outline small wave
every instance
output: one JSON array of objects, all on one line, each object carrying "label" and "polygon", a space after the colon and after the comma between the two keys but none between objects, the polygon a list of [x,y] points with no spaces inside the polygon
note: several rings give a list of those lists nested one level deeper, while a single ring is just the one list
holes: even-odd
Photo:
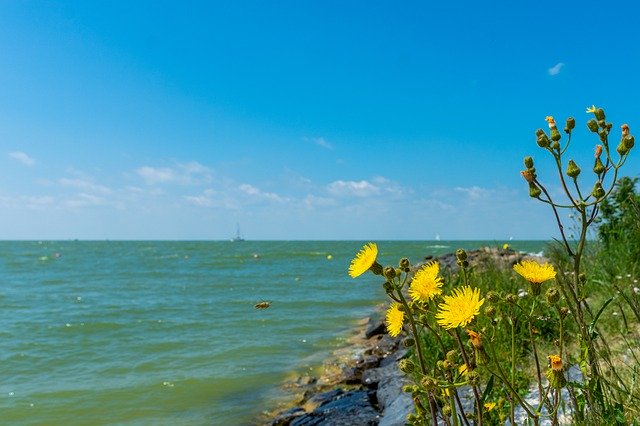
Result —
[{"label": "small wave", "polygon": [[444,249],[449,248],[452,246],[444,245],[428,245],[430,246],[426,246],[426,248],[439,249]]},{"label": "small wave", "polygon": [[545,255],[544,251],[541,251],[537,252],[527,252],[526,254],[530,256],[539,257],[544,257]]}]

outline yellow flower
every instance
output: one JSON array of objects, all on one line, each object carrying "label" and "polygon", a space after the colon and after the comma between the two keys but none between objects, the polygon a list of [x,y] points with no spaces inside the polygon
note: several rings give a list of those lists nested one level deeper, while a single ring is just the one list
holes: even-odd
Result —
[{"label": "yellow flower", "polygon": [[442,278],[438,277],[439,269],[439,264],[434,261],[423,266],[417,271],[412,280],[409,290],[409,295],[413,301],[422,301],[427,302],[436,296],[442,293],[441,287],[443,282]]},{"label": "yellow flower", "polygon": [[484,299],[480,299],[480,294],[479,289],[473,289],[466,285],[465,287],[454,289],[451,296],[444,296],[444,302],[439,305],[440,311],[436,314],[437,321],[441,326],[447,329],[455,328],[461,326],[465,326],[471,322],[479,313],[480,306],[484,303]]},{"label": "yellow flower", "polygon": [[355,278],[362,274],[377,264],[376,259],[378,252],[377,245],[374,243],[365,244],[361,250],[351,262],[349,269],[349,275],[353,278]]},{"label": "yellow flower", "polygon": [[467,373],[467,365],[463,363],[458,367],[458,371],[460,375],[466,375]]},{"label": "yellow flower", "polygon": [[544,282],[555,278],[556,272],[552,265],[546,263],[542,265],[535,261],[529,260],[524,260],[514,266],[513,269],[524,278],[531,283],[536,284],[540,284]]},{"label": "yellow flower", "polygon": [[497,404],[494,402],[488,402],[484,403],[484,409],[487,411],[491,411],[495,408]]},{"label": "yellow flower", "polygon": [[393,302],[390,306],[386,314],[386,324],[388,333],[393,337],[397,336],[401,333],[403,326],[404,316],[404,312],[400,309],[401,305],[397,302]]},{"label": "yellow flower", "polygon": [[504,243],[503,246],[503,250],[508,250],[510,247],[508,243]]},{"label": "yellow flower", "polygon": [[590,106],[592,107],[587,107],[586,112],[587,113],[593,113],[595,112],[597,108],[596,109],[595,105]]},{"label": "yellow flower", "polygon": [[550,364],[552,370],[558,372],[558,371],[562,371],[563,367],[563,363],[561,357],[557,355],[550,355],[548,356]]}]

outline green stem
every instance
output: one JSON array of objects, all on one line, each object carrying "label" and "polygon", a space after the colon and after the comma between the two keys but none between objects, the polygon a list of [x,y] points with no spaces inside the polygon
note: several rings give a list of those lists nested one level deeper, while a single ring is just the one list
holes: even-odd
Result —
[{"label": "green stem", "polygon": [[418,357],[421,372],[423,375],[427,374],[424,357],[420,340],[413,316],[412,311],[409,306],[403,294],[402,293],[401,289],[397,289],[397,294],[404,308],[408,318],[413,336]]}]

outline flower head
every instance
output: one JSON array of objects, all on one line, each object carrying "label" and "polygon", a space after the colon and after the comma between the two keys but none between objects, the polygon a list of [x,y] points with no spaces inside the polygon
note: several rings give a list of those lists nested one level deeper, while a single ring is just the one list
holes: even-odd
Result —
[{"label": "flower head", "polygon": [[374,243],[367,243],[363,247],[353,260],[351,262],[348,273],[353,278],[357,277],[373,267],[377,264],[376,260],[378,252],[377,245]]},{"label": "flower head", "polygon": [[590,106],[592,107],[587,107],[586,112],[587,113],[593,113],[595,112],[597,108],[596,109],[595,105]]},{"label": "flower head", "polygon": [[390,306],[387,311],[386,316],[386,325],[388,333],[393,337],[398,336],[401,332],[403,327],[404,317],[404,312],[400,309],[401,305],[397,302],[393,302]]},{"label": "flower head", "polygon": [[423,266],[417,271],[412,280],[409,290],[409,295],[413,301],[422,301],[426,302],[438,295],[442,293],[441,287],[443,282],[442,278],[438,277],[439,269],[439,263],[434,261]]},{"label": "flower head", "polygon": [[598,144],[595,148],[595,158],[599,158],[602,154],[602,145]]},{"label": "flower head", "polygon": [[443,327],[447,329],[455,328],[461,326],[465,326],[471,322],[479,313],[480,306],[484,303],[484,299],[480,299],[480,294],[479,289],[473,289],[469,286],[453,289],[452,295],[444,296],[444,301],[439,306],[439,311],[436,315],[437,322]]},{"label": "flower head", "polygon": [[550,365],[552,370],[557,372],[558,371],[562,371],[563,367],[563,363],[561,357],[557,355],[550,355],[548,356]]},{"label": "flower head", "polygon": [[550,128],[556,127],[555,118],[554,120],[553,116],[546,116],[544,120],[548,122],[549,129]]},{"label": "flower head", "polygon": [[621,127],[622,131],[622,135],[623,137],[629,135],[630,129],[629,125],[627,124],[623,124]]},{"label": "flower head", "polygon": [[542,265],[535,261],[529,260],[524,260],[517,264],[512,268],[520,275],[528,281],[532,283],[539,284],[555,278],[556,272],[552,265],[546,263]]},{"label": "flower head", "polygon": [[495,408],[497,404],[494,402],[487,402],[483,404],[485,411],[491,411]]},{"label": "flower head", "polygon": [[467,329],[466,331],[474,348],[479,349],[483,347],[482,343],[481,336],[480,334],[473,331],[474,330]]}]

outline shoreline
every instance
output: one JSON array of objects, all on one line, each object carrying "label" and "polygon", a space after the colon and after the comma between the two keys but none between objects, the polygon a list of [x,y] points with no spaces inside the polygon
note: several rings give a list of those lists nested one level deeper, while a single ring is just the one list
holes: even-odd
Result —
[{"label": "shoreline", "polygon": [[[344,346],[333,351],[323,363],[318,377],[306,375],[280,385],[292,395],[291,400],[277,408],[262,413],[256,424],[267,426],[299,426],[323,424],[354,424],[392,426],[405,424],[408,415],[414,412],[414,404],[410,395],[402,391],[403,386],[410,383],[398,367],[397,362],[409,355],[409,350],[401,344],[403,337],[392,338],[387,333],[383,322],[385,302],[377,306],[369,317],[358,321],[354,335],[348,338]],[[467,252],[470,263],[476,266],[491,260],[500,268],[510,267],[524,259],[541,257],[506,249],[485,247]],[[421,263],[412,266],[414,270],[429,261],[438,260],[443,271],[454,274],[457,270],[455,252],[438,256],[426,255]]]}]

